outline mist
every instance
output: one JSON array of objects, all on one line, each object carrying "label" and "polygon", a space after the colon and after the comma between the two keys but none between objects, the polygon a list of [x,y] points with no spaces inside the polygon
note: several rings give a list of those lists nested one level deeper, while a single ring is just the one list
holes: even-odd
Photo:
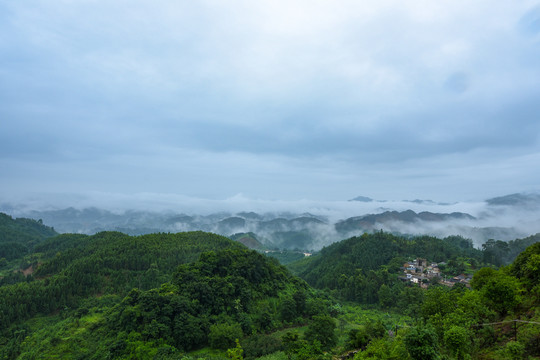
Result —
[{"label": "mist", "polygon": [[252,199],[240,194],[224,199],[206,199],[174,194],[144,193],[132,195],[114,193],[89,193],[84,195],[32,194],[22,198],[3,198],[0,202],[0,210],[13,216],[40,219],[60,232],[67,232],[93,234],[100,231],[111,230],[121,231],[134,235],[156,232],[175,232],[199,230],[217,233],[227,236],[238,233],[253,233],[268,247],[311,250],[318,250],[334,242],[364,233],[382,230],[403,235],[428,235],[440,237],[459,235],[472,240],[477,248],[488,239],[511,240],[528,236],[540,232],[540,197],[537,193],[515,194],[479,201],[439,202],[432,200],[379,200],[361,196],[353,200],[320,201],[307,199],[283,200]]}]

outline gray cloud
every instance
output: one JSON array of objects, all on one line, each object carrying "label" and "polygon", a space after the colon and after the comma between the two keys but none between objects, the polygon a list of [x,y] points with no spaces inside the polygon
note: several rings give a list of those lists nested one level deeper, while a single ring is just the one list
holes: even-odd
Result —
[{"label": "gray cloud", "polygon": [[63,2],[47,3],[33,1],[0,4],[0,165],[5,172],[0,182],[6,193],[42,188],[46,191],[79,191],[172,193],[222,198],[241,193],[263,198],[348,198],[360,193],[400,192],[415,197],[477,197],[534,189],[540,178],[534,162],[538,157],[539,114],[538,8],[505,0],[497,4],[422,4],[395,2],[346,3],[295,1],[217,3],[209,0],[195,3],[158,2]]}]

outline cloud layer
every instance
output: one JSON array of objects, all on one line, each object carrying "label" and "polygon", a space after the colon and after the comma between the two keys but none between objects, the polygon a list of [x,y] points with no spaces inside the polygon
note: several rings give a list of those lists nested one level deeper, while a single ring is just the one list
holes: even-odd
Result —
[{"label": "cloud layer", "polygon": [[55,1],[0,2],[0,156],[2,196],[32,192],[172,193],[197,197],[223,199],[241,193],[253,198],[278,199],[346,199],[362,194],[380,198],[428,197],[442,200],[481,199],[502,194],[536,189],[539,182],[540,80],[540,7],[534,1],[496,1],[399,2],[311,1],[153,2]]}]

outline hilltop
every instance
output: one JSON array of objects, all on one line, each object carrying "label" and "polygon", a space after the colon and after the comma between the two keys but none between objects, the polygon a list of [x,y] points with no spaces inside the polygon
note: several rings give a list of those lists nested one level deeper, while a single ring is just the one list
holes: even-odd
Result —
[{"label": "hilltop", "polygon": [[38,244],[50,237],[57,235],[57,233],[54,229],[43,224],[42,220],[35,220],[24,218],[15,218],[0,212],[0,269],[10,261],[22,257],[30,252]]}]

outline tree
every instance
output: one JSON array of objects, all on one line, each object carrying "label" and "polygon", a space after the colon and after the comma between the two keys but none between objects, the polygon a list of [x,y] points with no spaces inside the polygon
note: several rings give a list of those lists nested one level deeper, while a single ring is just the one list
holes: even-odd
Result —
[{"label": "tree", "polygon": [[499,350],[499,352],[505,359],[514,360],[524,359],[525,352],[525,348],[523,344],[513,341],[509,341],[503,349]]},{"label": "tree", "polygon": [[368,359],[408,359],[409,357],[407,351],[403,342],[401,338],[393,339],[385,338],[381,338],[376,340],[371,341],[365,350],[357,353],[354,358],[355,360]]},{"label": "tree", "polygon": [[210,346],[215,349],[220,349],[225,350],[234,346],[237,339],[242,338],[243,335],[242,330],[240,325],[236,323],[230,324],[221,323],[210,326],[209,339]]},{"label": "tree", "polygon": [[492,239],[487,240],[482,246],[483,254],[483,261],[488,264],[492,264],[497,266],[501,266],[504,262],[506,258],[507,254],[509,250],[508,243],[500,240],[496,241]]},{"label": "tree", "polygon": [[295,360],[313,360],[320,359],[323,352],[321,344],[318,340],[314,340],[313,342],[309,343],[305,341],[300,341],[300,346],[295,355]]},{"label": "tree", "polygon": [[247,359],[253,359],[261,357],[275,352],[284,349],[284,345],[282,339],[272,335],[260,334],[253,334],[246,338],[242,339],[241,344],[243,351],[243,356]]},{"label": "tree", "polygon": [[327,315],[318,315],[313,317],[313,321],[309,326],[305,333],[305,339],[311,342],[319,341],[323,349],[329,349],[334,346],[337,342],[337,337],[335,331],[336,325],[334,319]]},{"label": "tree", "polygon": [[526,287],[530,289],[540,284],[540,242],[537,242],[518,255],[511,268],[512,274],[523,281]]},{"label": "tree", "polygon": [[411,329],[409,333],[406,336],[404,340],[406,348],[410,355],[415,360],[430,360],[438,358],[437,343],[437,337],[435,332],[432,328],[426,327],[416,327]]},{"label": "tree", "polygon": [[227,357],[233,360],[243,360],[243,350],[240,344],[238,339],[235,340],[236,344],[236,347],[227,350]]},{"label": "tree", "polygon": [[291,322],[298,316],[297,311],[297,307],[296,303],[293,298],[288,296],[281,302],[281,316],[282,320],[289,322]]},{"label": "tree", "polygon": [[298,350],[300,346],[299,343],[299,337],[298,333],[288,332],[282,336],[282,341],[284,345],[285,351],[288,357],[288,359],[291,359],[292,355]]},{"label": "tree", "polygon": [[494,268],[485,267],[480,269],[474,274],[473,278],[470,283],[472,288],[476,290],[480,290],[492,277],[496,276],[497,272]]},{"label": "tree", "polygon": [[397,299],[398,307],[403,310],[403,314],[410,316],[415,317],[419,315],[421,311],[421,307],[424,300],[424,296],[425,294],[423,289],[419,287],[415,286],[408,286],[404,287]]},{"label": "tree", "polygon": [[509,311],[513,310],[520,300],[519,293],[519,285],[517,279],[503,274],[499,274],[488,280],[486,284],[482,288],[482,293],[487,305],[492,309],[502,315],[506,315]]},{"label": "tree", "polygon": [[443,316],[451,312],[455,309],[455,305],[453,300],[453,295],[447,287],[441,286],[433,286],[428,289],[425,293],[425,297],[421,309],[423,317],[427,319],[434,315],[439,314]]},{"label": "tree", "polygon": [[365,349],[369,343],[370,339],[365,328],[366,327],[362,327],[358,329],[353,329],[349,331],[349,338],[347,344],[348,348],[353,349]]},{"label": "tree", "polygon": [[306,309],[306,293],[302,290],[298,290],[293,294],[293,298],[295,302],[296,306],[296,311],[299,316],[301,316],[305,313]]},{"label": "tree", "polygon": [[379,304],[382,308],[386,309],[391,307],[395,302],[392,291],[388,285],[384,284],[380,287],[380,288],[378,292]]},{"label": "tree", "polygon": [[469,331],[463,327],[454,325],[444,332],[444,342],[448,348],[458,360],[466,358],[467,352],[469,348],[471,335]]}]

